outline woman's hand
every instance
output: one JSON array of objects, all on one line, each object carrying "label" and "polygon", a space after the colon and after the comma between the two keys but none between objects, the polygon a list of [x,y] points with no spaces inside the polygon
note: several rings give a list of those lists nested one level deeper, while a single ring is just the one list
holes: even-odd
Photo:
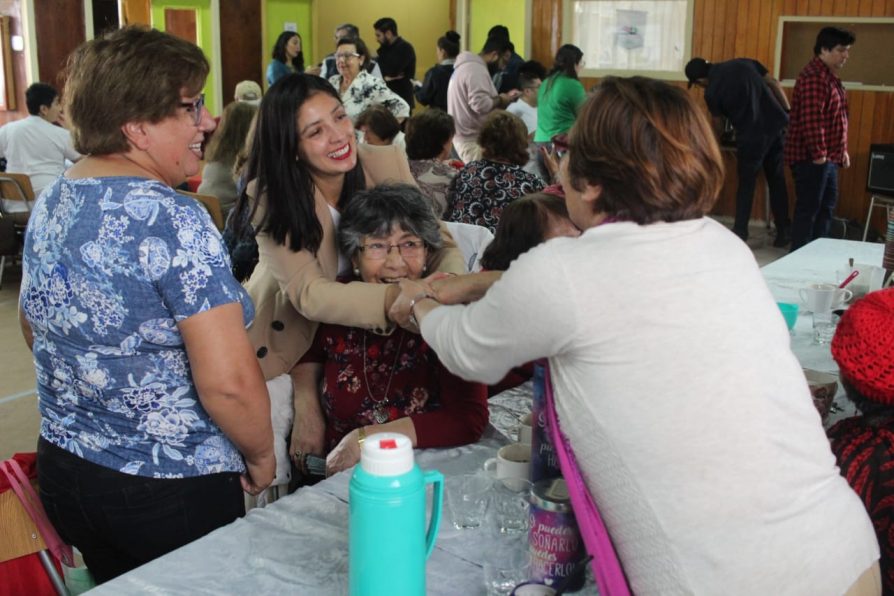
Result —
[{"label": "woman's hand", "polygon": [[240,482],[243,490],[251,495],[255,496],[270,485],[274,479],[276,466],[275,462],[275,458],[272,453],[256,460],[245,458],[246,472],[241,475]]},{"label": "woman's hand", "polygon": [[540,146],[539,151],[543,159],[543,163],[551,179],[555,184],[559,182],[557,177],[560,167],[560,159],[554,147]]},{"label": "woman's hand", "polygon": [[360,458],[359,430],[355,429],[344,436],[337,446],[329,453],[326,459],[326,475],[327,477],[346,469],[356,464]]},{"label": "woman's hand", "polygon": [[496,271],[489,271],[477,273],[450,277],[432,281],[431,286],[434,292],[434,299],[443,304],[462,304],[472,302],[482,297],[494,282],[501,278],[502,272]]},{"label": "woman's hand", "polygon": [[297,407],[303,400],[296,400],[296,406],[295,417],[292,428],[289,450],[290,457],[302,474],[307,474],[305,456],[310,454],[322,457],[325,452],[325,420],[319,408],[305,407]]},{"label": "woman's hand", "polygon": [[412,308],[414,299],[418,300],[419,296],[423,296],[426,294],[433,295],[433,290],[429,284],[423,280],[405,280],[399,282],[400,293],[391,306],[388,313],[389,319],[406,330],[416,333],[420,330],[411,321]]},{"label": "woman's hand", "polygon": [[294,415],[289,452],[289,456],[303,474],[307,474],[305,455],[310,454],[323,457],[325,451],[325,420],[320,401],[320,382],[323,372],[322,363],[297,363],[289,373],[292,379]]}]

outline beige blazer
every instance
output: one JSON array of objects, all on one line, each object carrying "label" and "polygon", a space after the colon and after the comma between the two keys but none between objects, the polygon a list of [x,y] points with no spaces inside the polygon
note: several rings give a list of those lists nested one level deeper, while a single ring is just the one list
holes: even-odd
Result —
[{"label": "beige blazer", "polygon": [[[387,286],[357,282],[343,284],[336,281],[338,262],[336,231],[327,202],[318,192],[315,196],[315,210],[323,232],[321,244],[316,255],[307,250],[295,252],[277,243],[265,233],[258,233],[259,263],[245,286],[253,300],[256,312],[254,322],[247,330],[267,380],[290,371],[311,345],[319,321],[362,328],[381,333],[391,327],[384,308]],[[386,182],[403,182],[415,184],[403,150],[397,147],[375,147],[358,145],[358,154],[365,174],[367,188]],[[445,248],[438,270],[461,274],[465,272],[464,257],[442,224]],[[255,219],[256,226],[263,216],[264,200],[261,196]]]}]

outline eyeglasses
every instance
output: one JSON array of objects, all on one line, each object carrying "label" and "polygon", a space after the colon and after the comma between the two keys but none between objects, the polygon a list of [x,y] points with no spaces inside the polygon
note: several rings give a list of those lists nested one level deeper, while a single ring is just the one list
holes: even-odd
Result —
[{"label": "eyeglasses", "polygon": [[420,256],[423,253],[425,246],[424,242],[420,240],[409,240],[396,244],[389,244],[376,242],[360,246],[360,250],[369,258],[375,260],[385,260],[390,253],[392,248],[397,248],[401,256],[405,258],[412,258]]},{"label": "eyeglasses", "polygon": [[352,58],[356,58],[361,56],[357,53],[336,53],[335,56],[336,61],[340,60],[347,61]]},{"label": "eyeglasses", "polygon": [[185,108],[188,112],[193,114],[194,123],[197,127],[200,123],[202,118],[202,111],[205,104],[205,96],[203,92],[199,97],[199,98],[192,102],[181,102],[179,107]]}]

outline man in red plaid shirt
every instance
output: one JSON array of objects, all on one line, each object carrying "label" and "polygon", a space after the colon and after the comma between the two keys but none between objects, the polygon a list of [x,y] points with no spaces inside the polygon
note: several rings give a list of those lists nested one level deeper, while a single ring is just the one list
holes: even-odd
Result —
[{"label": "man in red plaid shirt", "polygon": [[851,32],[833,27],[825,27],[819,32],[814,49],[815,56],[800,73],[796,82],[791,102],[790,122],[785,145],[785,163],[790,165],[794,176],[796,200],[791,232],[791,250],[795,250],[816,238],[827,236],[836,207],[838,192],[837,167],[850,167],[850,158],[847,151],[847,137],[848,119],[846,94],[837,72],[846,64],[855,36]]}]

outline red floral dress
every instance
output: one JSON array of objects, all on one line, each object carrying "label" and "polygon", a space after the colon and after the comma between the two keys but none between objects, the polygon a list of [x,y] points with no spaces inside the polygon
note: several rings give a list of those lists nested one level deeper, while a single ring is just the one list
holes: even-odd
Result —
[{"label": "red floral dress", "polygon": [[326,441],[327,451],[335,447],[344,435],[358,427],[384,423],[408,416],[413,420],[417,436],[417,447],[443,447],[471,443],[478,439],[486,426],[488,419],[486,386],[467,382],[448,372],[441,364],[436,355],[420,336],[400,329],[385,337],[362,329],[321,323],[311,347],[302,359],[302,363],[314,362],[323,364],[322,406],[326,421]]}]

